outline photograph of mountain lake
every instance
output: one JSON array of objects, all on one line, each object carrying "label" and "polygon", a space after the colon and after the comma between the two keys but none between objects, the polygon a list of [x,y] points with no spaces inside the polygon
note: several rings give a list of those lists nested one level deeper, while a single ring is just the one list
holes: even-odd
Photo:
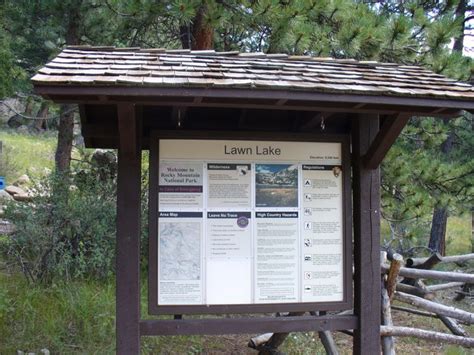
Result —
[{"label": "photograph of mountain lake", "polygon": [[298,207],[298,169],[297,165],[285,164],[256,164],[256,207]]}]

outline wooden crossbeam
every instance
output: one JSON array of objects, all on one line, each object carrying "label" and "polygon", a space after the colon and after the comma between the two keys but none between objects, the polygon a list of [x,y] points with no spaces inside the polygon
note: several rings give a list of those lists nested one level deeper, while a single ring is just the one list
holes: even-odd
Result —
[{"label": "wooden crossbeam", "polygon": [[169,320],[140,320],[140,332],[141,336],[161,335],[191,335],[210,334],[214,335],[271,332],[317,331],[351,329],[357,328],[357,317],[353,315],[337,316],[301,316],[279,317],[225,318],[193,319]]},{"label": "wooden crossbeam", "polygon": [[380,164],[390,148],[393,144],[410,118],[410,115],[406,114],[399,114],[399,115],[387,117],[380,130],[363,158],[364,167],[370,169],[376,169]]}]

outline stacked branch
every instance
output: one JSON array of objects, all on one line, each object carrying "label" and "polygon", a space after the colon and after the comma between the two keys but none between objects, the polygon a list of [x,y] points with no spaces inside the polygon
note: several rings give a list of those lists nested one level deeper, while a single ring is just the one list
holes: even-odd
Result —
[{"label": "stacked branch", "polygon": [[[460,264],[474,259],[474,254],[441,257],[437,252],[427,258],[408,258],[405,267],[401,266],[402,256],[393,252],[389,254],[390,265],[382,264],[382,273],[386,275],[382,290],[382,323],[381,330],[383,354],[395,354],[393,336],[408,336],[454,344],[466,347],[474,347],[474,341],[460,324],[474,324],[474,313],[468,312],[455,307],[443,305],[436,298],[436,291],[459,287],[466,291],[474,282],[474,275],[470,273],[438,271],[430,270],[439,263],[453,263]],[[452,334],[424,330],[420,329],[394,326],[391,319],[391,309],[407,312],[423,316],[438,318],[445,324]],[[424,285],[423,279],[429,279],[445,281],[445,283],[429,286]],[[392,299],[411,305],[412,307],[391,306]]]}]

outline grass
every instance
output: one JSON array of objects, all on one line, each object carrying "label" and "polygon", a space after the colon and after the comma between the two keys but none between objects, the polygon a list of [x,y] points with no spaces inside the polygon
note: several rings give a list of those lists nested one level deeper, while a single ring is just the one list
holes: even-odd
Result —
[{"label": "grass", "polygon": [[26,174],[36,176],[40,176],[44,174],[44,168],[52,169],[54,165],[54,156],[56,144],[56,137],[52,132],[51,134],[31,135],[17,133],[12,130],[0,130],[0,139],[3,143],[3,153],[0,165],[0,176],[5,176],[7,184],[11,183],[21,175]]},{"label": "grass", "polygon": [[[48,286],[28,284],[21,274],[3,268],[0,259],[0,354],[14,354],[18,350],[37,353],[45,347],[53,354],[115,354],[115,284],[113,280],[100,281],[86,280],[63,283],[59,282]],[[41,173],[44,168],[52,169],[54,162],[55,136],[24,135],[8,131],[0,131],[0,138],[11,162],[7,170],[1,170],[0,175],[4,174],[10,182],[25,173],[33,175]],[[251,335],[223,336],[144,337],[141,341],[143,354],[198,354],[202,353],[223,354],[256,354],[246,346]],[[457,217],[451,217],[448,222],[447,235],[447,254],[469,253],[471,248],[470,214]],[[431,354],[464,355],[470,352],[458,347],[427,343],[421,340],[401,338],[397,342],[398,353],[406,354]],[[280,349],[290,354],[325,354],[316,333],[296,333],[290,335]],[[398,325],[408,325],[445,330],[439,321],[413,316],[405,316],[398,314],[394,322]],[[337,333],[335,337],[341,354],[350,354],[351,340],[348,336]],[[147,315],[146,282],[142,282],[142,318],[153,318]],[[388,225],[382,223],[382,233],[389,233]],[[146,169],[148,157],[145,153],[142,166]]]},{"label": "grass", "polygon": [[[85,280],[66,283],[58,283],[46,286],[28,284],[19,273],[12,274],[0,269],[0,354],[12,354],[19,350],[38,353],[41,349],[46,348],[53,354],[115,354],[115,285],[113,280],[103,281]],[[252,335],[207,336],[144,337],[141,341],[142,354],[257,354],[246,346]],[[468,355],[470,351],[460,347],[428,342],[411,338],[397,338],[397,351],[402,354],[429,354]],[[291,333],[280,349],[289,354],[326,354],[318,338],[317,333]],[[394,324],[447,332],[440,320],[411,315],[401,312],[394,312]],[[351,354],[352,338],[340,333],[335,333],[335,339],[341,354]],[[146,282],[142,281],[142,318],[147,319],[153,318],[147,314]],[[456,301],[456,306],[469,310],[469,299],[460,303]],[[450,294],[443,294],[443,302],[451,299],[454,294],[452,289]],[[466,328],[470,333],[474,330],[472,326]],[[449,300],[447,304],[453,305]]]},{"label": "grass", "polygon": [[471,216],[469,212],[461,216],[454,216],[449,218],[448,221],[446,236],[446,255],[452,255],[470,253],[474,251],[474,247],[472,237],[472,233]]},{"label": "grass", "polygon": [[30,285],[21,275],[0,273],[0,331],[0,354],[12,354],[19,350],[26,352],[38,352],[45,347],[53,353],[64,353],[113,354],[115,345],[113,337],[114,329],[114,285],[110,282],[103,283],[91,281],[70,282],[66,284],[55,284],[46,286]]}]

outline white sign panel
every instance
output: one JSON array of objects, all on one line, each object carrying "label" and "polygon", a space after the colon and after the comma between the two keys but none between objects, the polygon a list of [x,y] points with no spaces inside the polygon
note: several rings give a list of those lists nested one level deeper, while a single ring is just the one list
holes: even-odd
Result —
[{"label": "white sign panel", "polygon": [[337,302],[343,300],[343,180],[341,143],[303,142],[196,140],[161,139],[159,146],[159,182],[158,301],[158,305],[201,305],[318,302]]}]

